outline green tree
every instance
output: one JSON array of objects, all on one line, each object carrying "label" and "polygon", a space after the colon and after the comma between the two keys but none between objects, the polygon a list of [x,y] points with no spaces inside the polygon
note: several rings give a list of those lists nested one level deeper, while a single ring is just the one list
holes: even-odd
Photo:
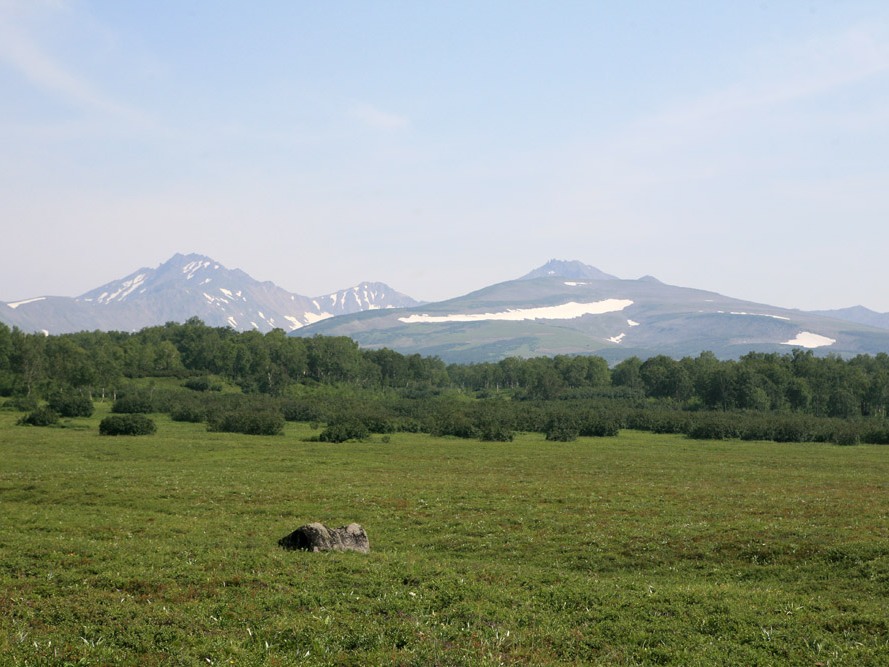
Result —
[{"label": "green tree", "polygon": [[11,335],[11,346],[10,363],[13,372],[16,376],[20,391],[28,396],[39,392],[47,377],[46,370],[45,345],[47,337],[41,334],[26,334],[14,326]]},{"label": "green tree", "polygon": [[627,387],[632,389],[645,390],[645,383],[642,378],[640,371],[643,362],[636,356],[632,356],[618,363],[611,371],[611,380],[613,385],[618,386]]}]

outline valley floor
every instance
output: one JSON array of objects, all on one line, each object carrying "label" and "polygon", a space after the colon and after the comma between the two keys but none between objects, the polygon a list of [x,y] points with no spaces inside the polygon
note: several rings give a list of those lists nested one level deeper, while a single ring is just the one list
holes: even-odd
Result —
[{"label": "valley floor", "polygon": [[[67,422],[68,428],[16,427],[14,411],[0,414],[0,663],[18,665],[291,665],[710,664],[889,665],[889,521],[889,447],[704,441],[627,431],[616,437],[552,444],[539,435],[520,435],[512,443],[485,443],[407,434],[337,445],[304,441],[318,430],[290,422],[283,437],[255,437],[206,432],[204,425],[172,422],[158,415],[156,436],[101,438],[96,427],[102,415]],[[309,521],[363,524],[371,538],[371,554],[285,552],[275,541]]]}]

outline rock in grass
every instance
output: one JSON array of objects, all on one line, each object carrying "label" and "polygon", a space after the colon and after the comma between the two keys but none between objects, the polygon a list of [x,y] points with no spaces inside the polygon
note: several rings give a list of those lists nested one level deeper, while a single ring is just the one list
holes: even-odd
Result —
[{"label": "rock in grass", "polygon": [[301,550],[317,552],[322,551],[354,551],[362,553],[368,553],[370,549],[368,537],[362,526],[357,523],[353,523],[343,527],[332,529],[321,523],[314,522],[300,527],[288,535],[280,539],[278,543],[281,547],[291,550]]}]

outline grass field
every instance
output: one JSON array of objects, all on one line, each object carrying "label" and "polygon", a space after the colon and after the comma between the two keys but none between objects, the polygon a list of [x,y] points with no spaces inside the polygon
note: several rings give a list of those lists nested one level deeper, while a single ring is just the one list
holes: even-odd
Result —
[{"label": "grass field", "polygon": [[[396,433],[390,440],[334,445],[303,441],[313,431],[292,423],[281,438],[208,433],[202,425],[174,423],[159,415],[157,436],[114,439],[97,435],[100,414],[62,429],[14,426],[18,413],[0,411],[0,664],[29,665],[321,665],[677,664],[686,665],[888,665],[889,655],[889,447],[696,441],[627,431],[616,437],[555,444],[535,434],[496,444]],[[336,526],[357,520],[371,536],[371,554],[285,552],[275,541],[301,524],[317,520]]]}]

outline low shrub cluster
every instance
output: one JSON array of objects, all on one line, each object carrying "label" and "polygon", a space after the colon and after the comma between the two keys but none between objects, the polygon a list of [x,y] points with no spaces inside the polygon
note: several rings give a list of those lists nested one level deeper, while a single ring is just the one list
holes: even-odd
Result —
[{"label": "low shrub cluster", "polygon": [[217,414],[210,418],[208,425],[208,430],[220,432],[238,433],[250,435],[282,435],[285,421],[282,415],[277,412],[256,412],[244,410],[239,411]]},{"label": "low shrub cluster", "polygon": [[48,407],[41,407],[32,411],[18,420],[18,424],[44,427],[53,425],[58,423],[59,419],[59,415],[55,411]]},{"label": "low shrub cluster", "polygon": [[222,391],[222,383],[212,381],[209,377],[195,377],[188,379],[182,383],[182,386],[193,391],[200,392],[205,392],[209,391],[220,392]]},{"label": "low shrub cluster", "polygon": [[182,422],[199,423],[207,420],[207,410],[199,405],[186,403],[175,407],[170,412],[170,416],[173,421]]},{"label": "low shrub cluster", "polygon": [[386,435],[399,432],[424,432],[439,436],[508,442],[519,432],[542,432],[549,441],[571,441],[581,437],[612,437],[625,428],[664,434],[683,434],[695,439],[771,440],[778,442],[830,442],[840,444],[871,443],[889,444],[889,421],[878,417],[842,419],[788,411],[710,410],[698,404],[692,409],[684,409],[674,402],[594,394],[588,399],[554,400],[517,400],[494,394],[485,399],[473,399],[459,392],[442,392],[417,398],[393,390],[361,392],[352,388],[318,387],[316,391],[281,397],[264,394],[240,394],[205,391],[134,390],[118,398],[113,407],[115,414],[158,409],[165,404],[173,421],[207,423],[209,430],[261,435],[281,434],[286,420],[326,424],[322,440],[333,442],[364,439],[371,434]]},{"label": "low shrub cluster", "polygon": [[369,437],[370,432],[366,425],[357,420],[345,420],[329,424],[321,433],[318,437],[321,442],[340,443],[352,440],[364,440]]},{"label": "low shrub cluster", "polygon": [[92,400],[87,396],[76,394],[64,394],[58,393],[51,396],[48,401],[48,406],[62,417],[89,417],[93,414],[94,408]]},{"label": "low shrub cluster", "polygon": [[565,442],[571,442],[576,440],[579,435],[579,429],[576,423],[571,419],[564,416],[552,417],[547,424],[545,430],[546,441]]},{"label": "low shrub cluster", "polygon": [[143,413],[141,414],[156,412],[155,404],[150,395],[146,393],[139,392],[137,393],[126,394],[117,398],[112,405],[111,412],[118,414],[130,414]]},{"label": "low shrub cluster", "polygon": [[105,418],[100,422],[99,429],[100,435],[116,436],[121,435],[150,435],[156,432],[156,424],[147,415],[134,413],[130,414],[111,415]]}]

